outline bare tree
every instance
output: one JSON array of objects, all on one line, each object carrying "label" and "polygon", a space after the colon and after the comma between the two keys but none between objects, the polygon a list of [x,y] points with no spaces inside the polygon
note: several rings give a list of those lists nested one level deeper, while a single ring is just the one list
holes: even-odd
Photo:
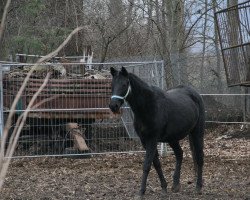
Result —
[{"label": "bare tree", "polygon": [[[214,24],[214,41],[216,57],[216,69],[217,85],[217,89],[219,93],[222,93],[222,83],[221,66],[221,56],[219,48],[219,39],[217,27],[215,23]],[[212,0],[213,13],[215,16],[216,8],[218,8],[218,5],[216,0]]]},{"label": "bare tree", "polygon": [[[232,46],[238,45],[239,31],[239,15],[238,10],[234,9],[230,10],[232,11],[229,11],[227,16],[228,18],[228,28],[227,32],[229,40],[228,39],[229,46],[234,47]],[[239,63],[238,54],[237,48],[235,48],[230,50],[230,55],[233,59],[232,58],[233,65],[235,68],[239,67]],[[241,79],[240,78],[239,70],[235,70],[234,73],[228,73],[234,75],[229,79],[235,80],[237,80],[232,82],[238,82],[236,81]],[[229,7],[234,6],[238,4],[238,0],[227,0],[227,6]],[[232,67],[228,68],[231,69],[232,69]]]},{"label": "bare tree", "polygon": [[[94,57],[100,62],[116,59],[122,60],[126,59],[163,59],[165,62],[165,74],[167,87],[171,87],[180,83],[189,83],[191,79],[190,73],[192,70],[188,62],[188,56],[194,54],[190,50],[193,45],[199,43],[200,52],[202,56],[202,46],[205,42],[203,58],[204,73],[197,72],[196,79],[200,82],[206,79],[202,78],[208,69],[206,56],[210,53],[208,50],[211,44],[217,53],[218,47],[212,40],[217,40],[210,32],[214,30],[212,22],[211,11],[213,8],[212,1],[204,0],[199,1],[177,0],[125,0],[99,0],[93,1],[69,0],[62,2],[58,0],[49,0],[47,1],[21,1],[13,1],[10,7],[9,21],[4,40],[7,52],[12,53],[21,52],[23,53],[46,54],[60,44],[65,36],[68,35],[72,27],[83,26],[87,25],[89,27],[88,32],[81,32],[74,36],[73,42],[67,45],[60,54],[67,55],[82,55],[84,46],[90,45],[94,53]],[[220,65],[216,64],[218,69],[214,69],[214,75],[218,73]],[[222,1],[212,0],[221,3]],[[207,21],[206,25],[203,23]],[[218,85],[220,85],[219,78]]]},{"label": "bare tree", "polygon": [[203,31],[202,36],[203,34],[202,44],[203,48],[202,46],[202,60],[200,72],[200,91],[203,91],[204,83],[203,84],[204,80],[204,70],[205,60],[206,44],[206,34],[207,26],[208,14],[207,10],[208,12],[208,0],[206,0],[204,1],[205,15],[204,20]]}]

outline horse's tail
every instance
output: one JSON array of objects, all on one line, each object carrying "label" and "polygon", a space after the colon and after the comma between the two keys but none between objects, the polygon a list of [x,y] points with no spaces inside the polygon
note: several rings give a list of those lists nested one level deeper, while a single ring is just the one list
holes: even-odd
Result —
[{"label": "horse's tail", "polygon": [[205,109],[203,100],[200,94],[197,93],[195,96],[196,101],[195,101],[198,106],[199,110],[199,116],[198,120],[194,129],[195,129],[197,130],[193,130],[199,133],[198,135],[203,137],[204,136],[205,122]]},{"label": "horse's tail", "polygon": [[189,138],[190,148],[192,152],[193,162],[194,160],[195,174],[199,176],[198,177],[197,183],[201,188],[202,182],[201,178],[202,174],[202,169],[204,161],[204,155],[203,151],[204,141],[205,119],[205,112],[204,103],[202,97],[197,93],[195,94],[193,93],[191,98],[195,101],[198,106],[199,110],[199,117],[197,122],[194,128],[189,135]]},{"label": "horse's tail", "polygon": [[205,109],[203,100],[200,94],[193,89],[192,88],[188,88],[189,92],[189,94],[192,100],[198,105],[199,115],[197,122],[192,132],[197,132],[192,134],[198,134],[201,138],[202,137],[204,136],[205,122]]}]

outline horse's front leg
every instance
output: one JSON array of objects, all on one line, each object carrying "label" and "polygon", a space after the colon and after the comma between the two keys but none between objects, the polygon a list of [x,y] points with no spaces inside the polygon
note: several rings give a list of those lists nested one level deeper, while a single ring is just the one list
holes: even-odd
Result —
[{"label": "horse's front leg", "polygon": [[173,149],[176,159],[176,163],[175,170],[173,176],[173,182],[172,191],[174,192],[178,192],[180,189],[180,176],[181,168],[183,157],[183,151],[179,143],[180,142],[172,142],[168,144],[171,145],[169,146]]},{"label": "horse's front leg", "polygon": [[142,145],[144,146],[146,150],[146,154],[143,167],[143,173],[141,187],[139,194],[141,197],[145,194],[146,188],[146,184],[148,175],[151,168],[152,163],[154,159],[157,148],[157,142],[152,140],[150,140],[144,143],[146,144]]},{"label": "horse's front leg", "polygon": [[153,164],[159,177],[161,183],[162,191],[165,193],[167,193],[167,183],[164,177],[161,165],[159,158],[158,150],[156,148],[155,158],[154,156]]}]

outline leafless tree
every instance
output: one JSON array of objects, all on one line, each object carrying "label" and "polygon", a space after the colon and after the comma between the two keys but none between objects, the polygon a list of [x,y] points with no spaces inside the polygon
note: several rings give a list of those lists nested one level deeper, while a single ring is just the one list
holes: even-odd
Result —
[{"label": "leafless tree", "polygon": [[[222,82],[221,65],[221,57],[219,47],[219,39],[216,23],[214,23],[214,43],[215,47],[216,61],[216,68],[217,84],[217,89],[219,93],[222,93]],[[216,8],[218,8],[218,4],[217,4],[216,0],[212,0],[213,13],[215,16]]]},{"label": "leafless tree", "polygon": [[[69,0],[62,2],[58,0],[38,1],[34,4],[33,1],[27,1],[22,0],[11,3],[9,17],[9,26],[7,27],[4,42],[9,48],[5,48],[6,53],[14,53],[18,52],[23,53],[46,54],[60,44],[73,27],[82,26],[88,26],[88,32],[80,32],[73,37],[72,42],[67,45],[60,53],[62,55],[83,55],[83,46],[91,45],[96,61],[101,62],[114,59],[124,60],[127,59],[163,59],[165,62],[165,69],[166,85],[169,87],[182,83],[190,83],[190,79],[192,68],[188,62],[188,58],[194,54],[190,49],[195,45],[199,47],[199,53],[202,57],[202,49],[204,59],[200,67],[201,71],[197,71],[199,81],[204,85],[203,81],[207,77],[201,78],[208,68],[207,59],[212,44],[215,51],[215,55],[219,55],[218,44],[218,38],[212,33],[214,29],[213,18],[213,4],[217,3],[217,8],[225,1],[221,0],[215,0],[211,1],[203,0],[195,0],[193,1],[183,0],[99,0],[93,1]],[[219,73],[219,63],[217,69],[213,69],[214,75]]]}]

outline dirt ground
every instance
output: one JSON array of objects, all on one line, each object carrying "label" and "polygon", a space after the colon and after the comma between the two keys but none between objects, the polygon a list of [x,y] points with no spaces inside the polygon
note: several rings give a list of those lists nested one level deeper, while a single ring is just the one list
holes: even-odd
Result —
[{"label": "dirt ground", "polygon": [[[4,187],[0,195],[0,199],[86,199],[136,199],[139,189],[142,174],[143,154],[118,154],[114,155],[97,156],[86,159],[52,158],[15,159],[13,160],[6,179]],[[250,132],[237,125],[238,126],[223,126],[211,127],[206,130],[205,143],[204,189],[202,195],[197,195],[194,191],[193,166],[187,140],[182,141],[182,146],[184,150],[184,157],[181,178],[181,191],[178,193],[172,193],[170,188],[172,184],[172,175],[174,168],[174,157],[171,153],[165,157],[161,157],[162,166],[168,183],[168,194],[162,194],[160,186],[155,170],[151,170],[148,180],[147,190],[144,199],[204,199],[250,199]]]}]

